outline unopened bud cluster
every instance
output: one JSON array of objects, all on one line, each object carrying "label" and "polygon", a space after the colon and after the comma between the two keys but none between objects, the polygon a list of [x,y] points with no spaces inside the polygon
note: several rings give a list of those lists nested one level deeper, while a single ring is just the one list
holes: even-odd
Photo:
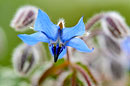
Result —
[{"label": "unopened bud cluster", "polygon": [[[83,55],[82,54],[78,56],[78,57],[82,55],[83,58],[84,55],[84,58],[86,57],[89,59],[83,59],[85,61],[81,61],[83,62],[87,61],[90,67],[96,71],[97,73],[98,71],[99,76],[104,76],[103,79],[103,81],[119,81],[123,79],[125,77],[126,71],[130,62],[130,57],[127,57],[125,53],[123,52],[127,52],[128,56],[129,54],[128,53],[130,50],[129,43],[130,45],[130,39],[128,39],[130,36],[129,37],[130,32],[129,27],[126,23],[125,20],[119,13],[115,12],[103,12],[105,13],[100,13],[94,16],[90,19],[86,25],[86,31],[88,31],[90,32],[89,39],[86,38],[86,36],[81,37],[89,44],[89,42],[91,46],[95,46],[95,51],[90,55],[85,54]],[[119,83],[121,84],[123,81]],[[80,59],[77,60],[81,60],[81,57]],[[112,84],[111,86],[113,86]],[[117,84],[118,86],[118,83]]]},{"label": "unopened bud cluster", "polygon": [[29,73],[27,72],[30,72],[36,65],[37,64],[38,64],[40,57],[39,50],[35,47],[37,46],[30,46],[25,44],[21,44],[14,50],[13,57],[13,65],[15,69],[20,75],[25,75]]},{"label": "unopened bud cluster", "polygon": [[105,13],[104,17],[101,21],[102,27],[106,34],[113,37],[113,38],[120,39],[121,39],[127,36],[128,35],[128,31],[129,27],[127,26],[123,17],[122,16],[121,17],[119,13],[115,12],[107,12],[109,13]]},{"label": "unopened bud cluster", "polygon": [[24,6],[20,8],[19,8],[11,22],[10,26],[13,28],[17,31],[23,31],[29,27],[31,27],[35,20],[37,16],[38,10],[39,9],[33,6]]}]

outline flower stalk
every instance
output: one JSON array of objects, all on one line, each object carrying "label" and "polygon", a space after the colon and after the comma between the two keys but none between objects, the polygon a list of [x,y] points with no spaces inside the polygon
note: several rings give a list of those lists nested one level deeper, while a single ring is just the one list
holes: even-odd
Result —
[{"label": "flower stalk", "polygon": [[38,86],[42,86],[41,85],[43,82],[49,75],[53,73],[54,74],[59,70],[60,70],[68,66],[70,64],[68,63],[70,62],[66,61],[60,65],[56,66],[53,64],[53,66],[47,70],[47,71],[43,73],[38,81]]},{"label": "flower stalk", "polygon": [[94,16],[86,23],[85,27],[87,31],[95,24],[101,19],[104,17],[104,13],[99,13],[101,14],[98,14]]}]

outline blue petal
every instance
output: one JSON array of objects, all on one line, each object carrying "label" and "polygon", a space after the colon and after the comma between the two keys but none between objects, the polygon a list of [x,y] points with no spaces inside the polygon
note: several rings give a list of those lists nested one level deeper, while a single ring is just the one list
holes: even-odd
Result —
[{"label": "blue petal", "polygon": [[25,43],[29,45],[33,45],[39,42],[45,42],[49,43],[49,41],[47,37],[42,33],[40,32],[36,32],[38,33],[30,34],[32,35],[22,34],[18,35],[19,38]]},{"label": "blue petal", "polygon": [[66,48],[66,46],[60,54],[58,58],[58,59],[62,59],[60,58],[64,57],[64,54],[65,56],[67,49]]},{"label": "blue petal", "polygon": [[69,28],[63,28],[63,30],[61,40],[64,42],[69,40],[73,37],[83,35],[85,32],[85,26],[83,21],[83,17],[81,17],[81,18],[76,26]]},{"label": "blue petal", "polygon": [[43,32],[45,35],[46,33],[46,35],[48,38],[54,40],[52,41],[56,41],[58,32],[58,26],[52,23],[47,14],[41,10],[39,8],[38,12],[38,15],[34,25],[34,30],[37,31]]},{"label": "blue petal", "polygon": [[82,52],[92,52],[93,50],[94,49],[89,49],[88,47],[84,42],[84,41],[78,38],[75,38],[71,39],[68,43],[67,41],[66,46],[69,46],[74,48]]}]

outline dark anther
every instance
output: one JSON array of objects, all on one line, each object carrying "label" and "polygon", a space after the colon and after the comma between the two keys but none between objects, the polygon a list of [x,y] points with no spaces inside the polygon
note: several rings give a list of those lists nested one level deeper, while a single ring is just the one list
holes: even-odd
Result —
[{"label": "dark anther", "polygon": [[54,62],[57,62],[58,58],[60,54],[63,50],[62,47],[58,47],[58,49],[55,45],[53,48],[54,53],[53,51],[54,55]]}]

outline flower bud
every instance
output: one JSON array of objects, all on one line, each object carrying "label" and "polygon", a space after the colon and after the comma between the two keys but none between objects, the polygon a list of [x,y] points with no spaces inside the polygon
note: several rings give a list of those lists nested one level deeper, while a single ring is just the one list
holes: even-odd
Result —
[{"label": "flower bud", "polygon": [[114,57],[116,58],[111,58],[114,59],[118,59],[116,57],[119,57],[123,56],[123,52],[121,48],[120,44],[116,39],[112,39],[112,37],[105,34],[103,35],[97,36],[98,42],[99,45],[102,51],[102,53],[108,55],[110,57]]},{"label": "flower bud", "polygon": [[115,38],[120,39],[126,36],[127,34],[128,36],[128,26],[127,26],[125,21],[122,16],[118,13],[114,12],[109,12],[105,14],[105,16],[101,21],[102,27],[104,31],[106,34]]},{"label": "flower bud", "polygon": [[29,72],[37,65],[40,58],[39,51],[36,47],[37,46],[31,46],[24,44],[22,44],[18,46],[14,51],[13,56],[13,60],[12,58],[13,62],[13,65],[16,71],[21,75],[25,75]]},{"label": "flower bud", "polygon": [[123,77],[124,73],[124,69],[122,65],[118,62],[113,60],[113,62],[112,60],[110,66],[112,74],[114,79],[121,79]]},{"label": "flower bud", "polygon": [[32,25],[34,22],[37,16],[38,8],[37,8],[33,6],[24,6],[20,8],[19,8],[11,22],[10,26],[16,30],[17,31],[24,31],[27,27],[32,26]]}]

